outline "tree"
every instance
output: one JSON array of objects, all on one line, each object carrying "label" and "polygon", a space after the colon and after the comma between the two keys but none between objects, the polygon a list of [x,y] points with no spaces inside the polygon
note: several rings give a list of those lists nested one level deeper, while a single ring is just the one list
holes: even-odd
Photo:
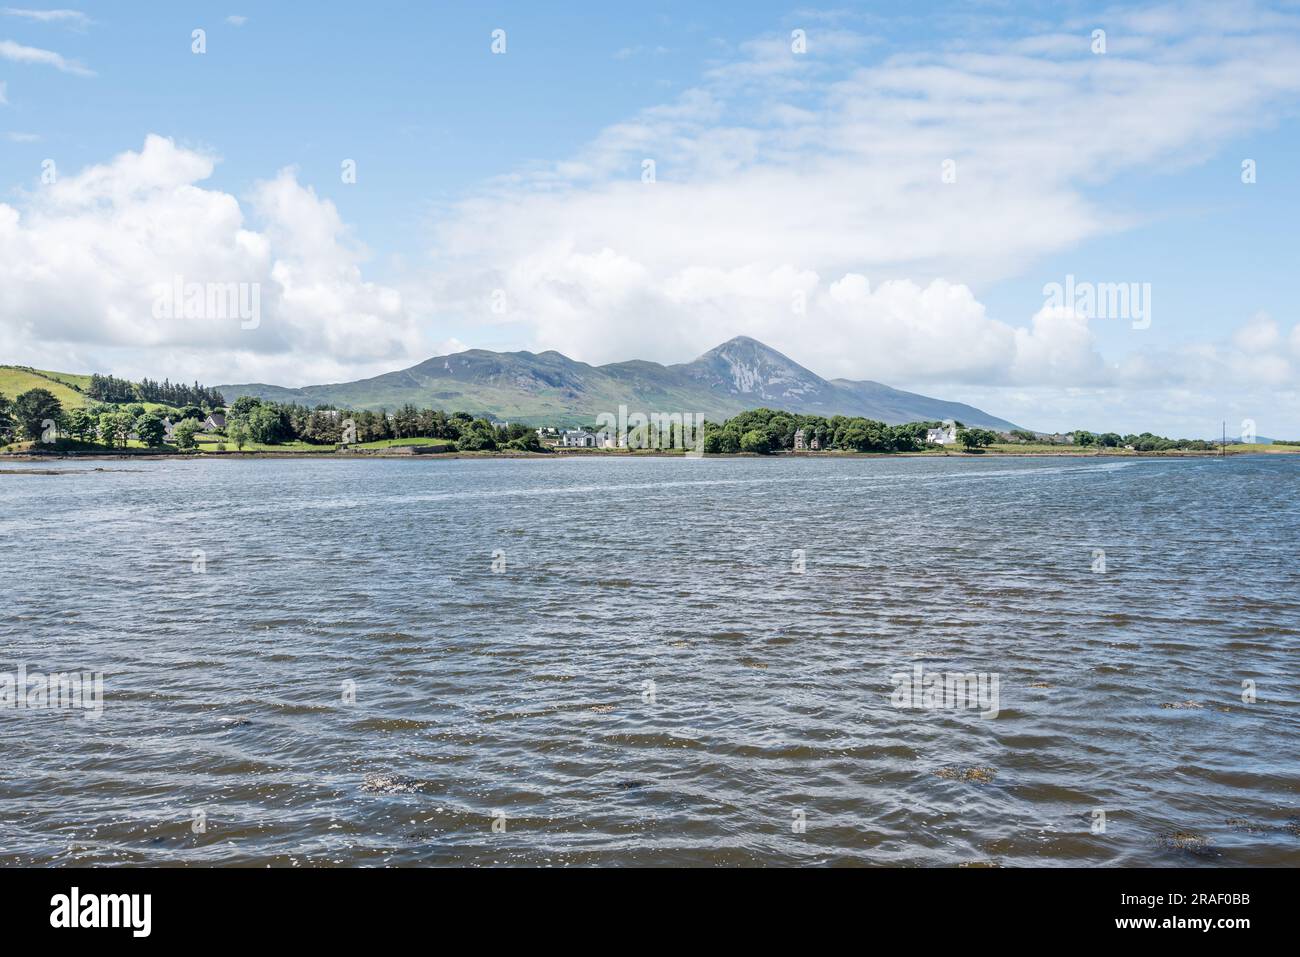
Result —
[{"label": "tree", "polygon": [[228,421],[226,432],[228,437],[235,446],[237,450],[242,450],[248,439],[248,433],[246,427],[238,420]]},{"label": "tree", "polygon": [[970,451],[993,444],[998,436],[990,430],[978,428],[968,429],[962,428],[957,431],[957,440],[966,450]]},{"label": "tree", "polygon": [[301,427],[298,431],[299,437],[306,441],[319,444],[334,444],[338,442],[341,436],[341,424],[332,416],[322,411],[315,411],[306,415]]},{"label": "tree", "polygon": [[879,421],[865,419],[853,419],[851,425],[844,429],[838,443],[842,447],[861,452],[878,451],[887,451],[891,446],[891,434],[889,428]]},{"label": "tree", "polygon": [[925,447],[925,435],[928,427],[923,423],[908,423],[892,427],[888,430],[890,446],[897,451],[916,451]]},{"label": "tree", "polygon": [[245,418],[250,414],[252,410],[262,405],[261,400],[251,396],[241,396],[229,407],[228,418]]},{"label": "tree", "polygon": [[770,453],[770,444],[768,436],[765,432],[754,429],[744,433],[740,439],[740,451],[749,453],[766,454]]},{"label": "tree", "polygon": [[63,417],[62,407],[58,399],[48,390],[41,388],[34,388],[18,395],[13,404],[13,416],[25,435],[31,440],[40,440],[48,423],[57,424]]},{"label": "tree", "polygon": [[14,425],[11,413],[12,401],[2,393],[0,393],[0,441],[6,441],[13,431]]},{"label": "tree", "polygon": [[95,418],[86,410],[78,408],[70,411],[67,415],[67,429],[70,435],[82,441],[93,440],[96,424]]},{"label": "tree", "polygon": [[129,414],[122,412],[108,412],[100,416],[98,422],[98,430],[102,441],[110,446],[115,445],[125,448],[127,444],[129,434],[134,430],[135,420]]},{"label": "tree", "polygon": [[495,430],[487,420],[483,419],[473,420],[465,429],[463,429],[461,436],[457,443],[457,450],[462,451],[491,451],[497,448]]},{"label": "tree", "polygon": [[193,449],[196,444],[194,436],[201,430],[201,423],[196,419],[190,418],[181,421],[175,428],[173,432],[178,449]]},{"label": "tree", "polygon": [[532,430],[527,430],[524,434],[512,439],[508,443],[508,448],[521,451],[534,452],[538,452],[545,451],[536,432]]},{"label": "tree", "polygon": [[246,423],[249,434],[253,441],[265,444],[276,444],[291,436],[291,430],[287,415],[283,410],[273,406],[263,404],[253,409],[247,416]]},{"label": "tree", "polygon": [[734,454],[740,450],[740,437],[734,428],[725,428],[707,423],[704,441],[704,452],[708,454]]},{"label": "tree", "polygon": [[164,445],[165,428],[161,420],[153,414],[147,413],[138,417],[135,424],[135,431],[139,439],[146,447],[155,448]]}]

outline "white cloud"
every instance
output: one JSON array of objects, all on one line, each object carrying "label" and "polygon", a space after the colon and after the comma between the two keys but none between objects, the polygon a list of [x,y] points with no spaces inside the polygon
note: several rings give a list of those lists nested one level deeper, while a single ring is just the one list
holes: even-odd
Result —
[{"label": "white cloud", "polygon": [[52,66],[61,72],[88,77],[95,76],[94,72],[75,60],[70,60],[55,52],[22,45],[10,40],[2,40],[0,44],[0,57],[16,63],[37,64]]},{"label": "white cloud", "polygon": [[1255,354],[1274,350],[1281,344],[1282,338],[1278,325],[1268,315],[1260,313],[1256,315],[1234,333],[1233,342],[1244,353]]},{"label": "white cloud", "polygon": [[2,12],[7,16],[45,23],[61,23],[79,30],[84,29],[92,23],[91,19],[83,12],[70,9],[57,9],[47,10],[12,8],[4,8]]},{"label": "white cloud", "polygon": [[[1097,388],[1111,378],[1086,321],[1061,313],[989,318],[972,290],[1135,222],[1131,209],[1106,207],[1087,188],[1130,170],[1170,169],[1202,160],[1231,136],[1267,123],[1300,94],[1300,19],[1282,16],[1259,28],[1240,6],[1225,33],[1220,12],[1192,4],[1178,9],[1178,30],[1160,36],[1162,18],[1125,17],[1106,57],[1089,53],[1089,31],[980,48],[971,43],[859,65],[869,41],[848,32],[808,30],[809,54],[793,55],[784,34],[746,44],[741,61],[717,65],[698,88],[603,131],[578,155],[494,184],[490,190],[445,211],[426,289],[430,311],[482,323],[510,322],[531,348],[555,348],[593,363],[639,357],[678,362],[738,333],[760,338],[823,374],[909,383]],[[510,310],[504,318],[490,312],[491,290],[505,289]],[[656,182],[640,181],[645,158],[655,160]],[[941,163],[955,160],[956,183],[942,182]],[[801,314],[790,303],[801,293],[807,305]]]},{"label": "white cloud", "polygon": [[226,18],[226,22],[231,25],[237,27],[241,27],[248,22],[248,17],[241,15],[231,15]]},{"label": "white cloud", "polygon": [[1170,347],[1148,346],[1104,367],[1089,369],[1091,381],[1085,382],[1078,376],[1021,387],[966,387],[949,396],[997,411],[998,415],[1045,430],[1067,430],[1080,427],[1125,432],[1154,431],[1183,437],[1204,438],[1218,435],[1221,422],[1226,420],[1229,436],[1240,434],[1242,419],[1254,420],[1259,434],[1277,438],[1296,438],[1300,431],[1300,322],[1285,332],[1265,316],[1249,318],[1221,341],[1191,342]]},{"label": "white cloud", "polygon": [[[0,203],[0,334],[28,355],[90,355],[83,368],[104,369],[105,357],[125,362],[113,371],[155,375],[202,370],[205,379],[275,373],[287,381],[348,370],[384,371],[416,349],[416,335],[396,291],[363,280],[359,266],[366,252],[353,243],[333,204],[298,183],[294,170],[286,170],[253,188],[248,210],[232,195],[198,185],[213,172],[214,158],[176,145],[170,140],[150,135],[139,152],[132,151],[38,189],[22,210]],[[261,301],[260,326],[244,330],[237,318],[159,319],[154,316],[154,299],[178,277],[189,283],[256,283]]]}]

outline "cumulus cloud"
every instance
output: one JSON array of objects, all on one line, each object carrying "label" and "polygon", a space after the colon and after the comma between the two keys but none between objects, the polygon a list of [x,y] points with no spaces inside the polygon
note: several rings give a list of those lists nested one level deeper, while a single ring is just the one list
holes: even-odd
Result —
[{"label": "cumulus cloud", "polygon": [[[1226,420],[1229,436],[1240,434],[1243,420],[1252,420],[1258,433],[1276,438],[1294,438],[1299,434],[1300,384],[1300,322],[1287,327],[1264,315],[1248,318],[1220,340],[1165,345],[1149,344],[1111,363],[1090,365],[1085,375],[1063,375],[1057,380],[1011,386],[967,388],[960,397],[977,405],[996,409],[1001,416],[1042,429],[1104,428],[1124,433],[1156,430],[1180,436],[1205,438],[1219,435],[1220,422]],[[1074,318],[1061,314],[1069,324]]]},{"label": "cumulus cloud", "polygon": [[[6,341],[21,342],[28,354],[53,354],[66,347],[74,354],[131,357],[130,372],[157,374],[168,362],[205,370],[206,377],[276,371],[289,377],[389,366],[415,349],[413,331],[397,291],[363,280],[360,266],[366,252],[352,241],[334,206],[300,183],[291,168],[255,186],[246,208],[235,196],[199,185],[212,174],[215,158],[151,135],[141,148],[58,180],[33,192],[23,210],[0,203],[0,328]],[[261,313],[255,329],[219,310],[186,319],[157,308],[158,299],[178,283],[216,287],[230,284],[257,291]],[[92,360],[86,366],[103,370],[104,360]]]},{"label": "cumulus cloud", "polygon": [[[784,34],[750,42],[739,59],[715,66],[695,89],[603,131],[576,156],[514,176],[443,212],[424,293],[431,311],[483,323],[507,323],[534,348],[555,348],[594,363],[636,356],[676,362],[735,334],[754,335],[823,373],[896,382],[1099,387],[1117,379],[1098,352],[1088,320],[1059,310],[990,318],[972,290],[1023,272],[1026,265],[1135,224],[1132,210],[1109,208],[1090,188],[1130,170],[1170,169],[1203,160],[1230,137],[1267,122],[1300,93],[1300,19],[1283,15],[1256,22],[1244,5],[1227,15],[1217,6],[1180,6],[1175,30],[1159,15],[1115,12],[1106,56],[1089,52],[1090,27],[981,48],[973,42],[866,62],[871,40],[846,31],[808,29],[808,54],[794,55]],[[505,292],[506,315],[491,310],[493,289]]]}]

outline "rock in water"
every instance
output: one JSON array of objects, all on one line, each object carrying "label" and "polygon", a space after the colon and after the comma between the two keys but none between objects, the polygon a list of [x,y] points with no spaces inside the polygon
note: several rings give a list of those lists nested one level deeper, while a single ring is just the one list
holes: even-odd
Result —
[{"label": "rock in water", "polygon": [[428,786],[427,782],[406,775],[384,774],[372,773],[365,776],[361,789],[366,792],[373,793],[416,793],[424,791]]}]

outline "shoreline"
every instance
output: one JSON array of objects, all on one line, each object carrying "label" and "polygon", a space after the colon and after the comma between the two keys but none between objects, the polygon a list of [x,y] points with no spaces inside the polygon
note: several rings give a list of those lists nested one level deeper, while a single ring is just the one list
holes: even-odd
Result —
[{"label": "shoreline", "polygon": [[[417,460],[479,460],[494,459],[549,460],[591,458],[630,460],[642,458],[685,459],[685,452],[642,451],[578,450],[543,452],[433,452],[378,450],[315,452],[290,451],[156,452],[143,450],[121,451],[100,451],[20,452],[0,453],[0,462],[104,461],[154,460],[177,461],[203,461],[227,459],[280,459],[330,461],[354,461],[374,459]],[[986,450],[978,452],[781,452],[762,455],[754,453],[711,453],[704,457],[711,459],[819,459],[830,460],[868,458],[952,458],[976,461],[991,458],[1191,458],[1224,457],[1219,450],[1122,451],[1110,452],[1060,449],[1027,451]],[[1300,446],[1281,446],[1271,450],[1226,450],[1226,456],[1255,455],[1300,455]]]}]

